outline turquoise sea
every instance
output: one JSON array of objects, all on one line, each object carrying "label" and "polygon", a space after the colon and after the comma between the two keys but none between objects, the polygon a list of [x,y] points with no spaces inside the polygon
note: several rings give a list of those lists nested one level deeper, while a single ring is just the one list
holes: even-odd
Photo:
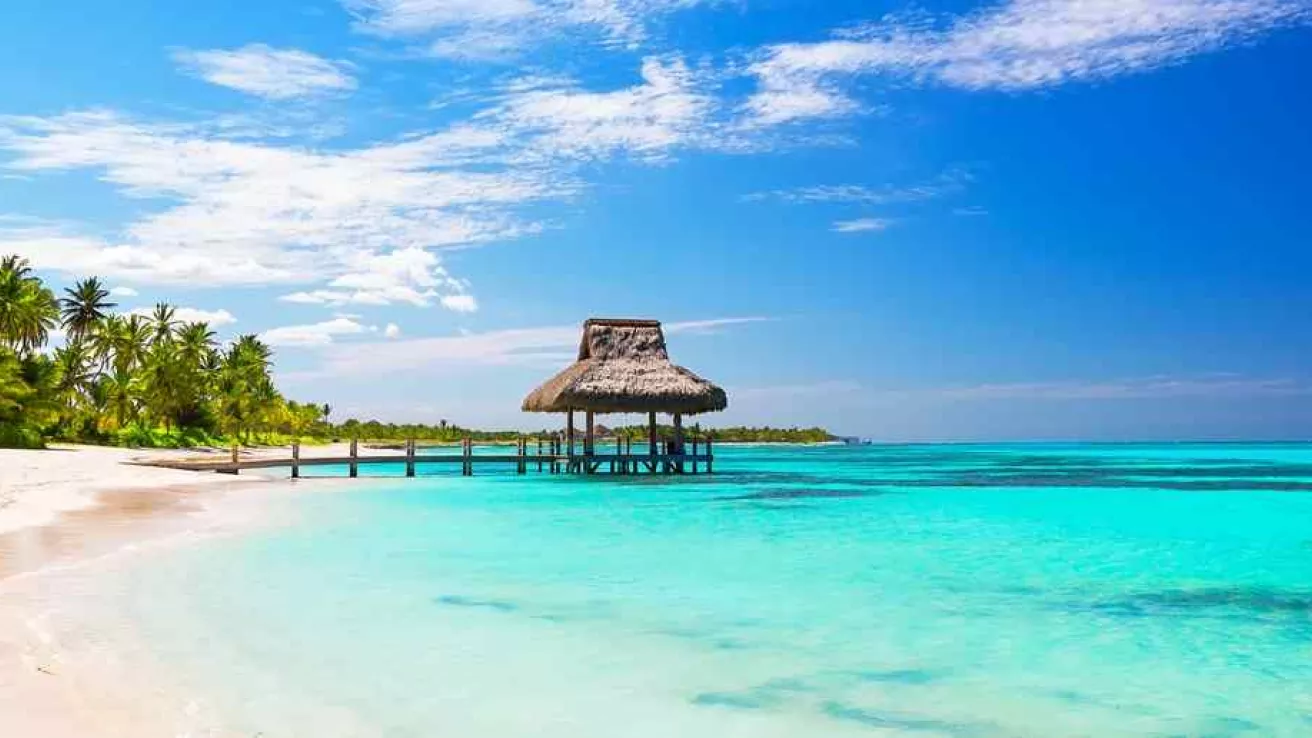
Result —
[{"label": "turquoise sea", "polygon": [[595,478],[499,473],[464,479],[447,470],[420,480],[364,480],[348,490],[295,495],[292,523],[182,547],[123,574],[135,619],[174,678],[238,735],[315,736],[642,738],[873,736],[1189,736],[1312,736],[1312,446],[1287,444],[1070,445],[1032,445],[719,448],[716,476]]}]

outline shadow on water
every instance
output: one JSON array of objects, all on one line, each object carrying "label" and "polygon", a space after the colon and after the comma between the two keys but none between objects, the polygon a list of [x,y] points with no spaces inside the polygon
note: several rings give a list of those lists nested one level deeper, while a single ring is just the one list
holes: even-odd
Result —
[{"label": "shadow on water", "polygon": [[903,669],[882,671],[875,670],[863,671],[854,674],[856,679],[863,682],[922,686],[942,680],[946,675],[938,672],[922,669]]},{"label": "shadow on water", "polygon": [[793,696],[812,691],[811,687],[798,679],[775,679],[742,691],[728,692],[707,692],[696,695],[690,700],[691,704],[707,707],[719,707],[743,710],[763,710],[777,707]]},{"label": "shadow on water", "polygon": [[440,605],[455,607],[487,610],[504,613],[517,612],[520,608],[513,603],[496,600],[484,600],[455,595],[446,595],[435,598],[435,602]]},{"label": "shadow on water", "polygon": [[1253,615],[1262,616],[1294,616],[1312,623],[1312,591],[1280,589],[1267,587],[1220,587],[1210,588],[1170,590],[1134,594],[1121,598],[1102,601],[1076,608],[1101,614],[1126,617],[1180,616],[1184,615],[1211,616]]},{"label": "shadow on water", "polygon": [[712,501],[733,502],[764,501],[782,501],[816,499],[840,499],[874,497],[886,494],[882,491],[878,491],[851,489],[824,489],[799,488],[795,489],[771,489],[739,495],[716,497]]},{"label": "shadow on water", "polygon": [[836,720],[855,723],[865,726],[887,731],[920,732],[954,736],[973,736],[989,734],[982,726],[950,722],[928,718],[922,718],[883,712],[879,712],[835,701],[830,701],[823,704],[821,709],[824,714]]}]

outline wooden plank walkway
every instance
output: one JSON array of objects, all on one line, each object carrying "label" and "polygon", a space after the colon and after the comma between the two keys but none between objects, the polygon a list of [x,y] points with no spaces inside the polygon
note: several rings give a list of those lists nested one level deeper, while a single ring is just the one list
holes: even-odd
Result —
[{"label": "wooden plank walkway", "polygon": [[288,468],[293,478],[299,478],[303,469],[321,467],[346,467],[349,478],[359,477],[360,467],[404,466],[406,477],[415,477],[419,466],[430,465],[461,464],[462,476],[472,476],[476,467],[490,465],[513,465],[517,474],[527,474],[531,470],[552,474],[595,474],[603,472],[620,475],[647,473],[682,474],[713,473],[714,456],[709,442],[690,453],[670,453],[667,448],[658,453],[574,453],[558,452],[539,446],[537,453],[530,453],[527,441],[517,444],[516,453],[474,453],[472,443],[465,441],[459,453],[437,454],[418,454],[414,442],[407,442],[405,454],[360,454],[357,443],[353,442],[350,456],[301,457],[299,445],[293,445],[291,457],[241,459],[237,448],[228,459],[187,459],[138,462],[142,465],[190,471],[238,474],[242,471]]}]

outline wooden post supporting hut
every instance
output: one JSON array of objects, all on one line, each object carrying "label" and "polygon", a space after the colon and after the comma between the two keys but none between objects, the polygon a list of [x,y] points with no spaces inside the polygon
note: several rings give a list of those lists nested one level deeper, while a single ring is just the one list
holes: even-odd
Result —
[{"label": "wooden post supporting hut", "polygon": [[[577,361],[530,394],[522,405],[527,412],[563,413],[566,417],[567,472],[593,474],[607,462],[612,471],[640,470],[643,465],[651,472],[697,473],[699,461],[708,473],[713,470],[712,447],[708,441],[699,455],[695,440],[690,454],[684,440],[683,416],[722,411],[728,406],[725,390],[670,361],[661,324],[655,320],[593,319],[585,322]],[[615,456],[597,455],[594,418],[598,414],[627,414],[646,413],[649,425],[647,454],[632,454],[632,446],[617,446]],[[671,415],[675,436],[666,441],[664,454],[659,452],[657,414]],[[581,455],[574,452],[574,412],[585,412],[586,423]]]}]

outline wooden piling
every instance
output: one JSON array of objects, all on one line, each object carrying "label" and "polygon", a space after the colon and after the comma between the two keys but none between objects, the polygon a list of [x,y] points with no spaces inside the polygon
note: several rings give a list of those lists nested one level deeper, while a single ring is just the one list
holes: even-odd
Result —
[{"label": "wooden piling", "polygon": [[463,456],[463,476],[473,476],[472,447],[472,441],[467,437],[463,442],[463,446],[462,450]]},{"label": "wooden piling", "polygon": [[416,464],[415,460],[416,454],[416,439],[408,439],[406,443],[406,478],[414,478],[416,475]]},{"label": "wooden piling", "polygon": [[697,459],[698,447],[698,437],[695,433],[692,438],[692,450],[691,473],[696,474],[698,470],[698,463]]},{"label": "wooden piling", "polygon": [[584,455],[595,455],[595,413],[590,410],[586,412],[586,424],[584,450]]},{"label": "wooden piling", "polygon": [[537,450],[537,472],[540,473],[543,471],[543,462],[542,458],[543,454],[543,442],[540,436],[536,438]]},{"label": "wooden piling", "polygon": [[567,454],[570,458],[574,456],[574,412],[572,409],[567,412],[567,427],[566,432]]},{"label": "wooden piling", "polygon": [[674,453],[678,456],[678,460],[674,463],[678,473],[684,473],[684,467],[683,459],[684,453],[684,433],[681,413],[675,413],[673,417],[674,441]]},{"label": "wooden piling", "polygon": [[712,436],[708,435],[706,439],[706,456],[707,454],[706,471],[707,474],[713,474],[713,438]]},{"label": "wooden piling", "polygon": [[352,438],[350,445],[349,478],[357,478],[359,469],[358,460],[358,439]]},{"label": "wooden piling", "polygon": [[300,455],[300,442],[295,440],[292,444],[292,458],[291,477],[294,479],[300,479],[300,467],[299,463]]}]

